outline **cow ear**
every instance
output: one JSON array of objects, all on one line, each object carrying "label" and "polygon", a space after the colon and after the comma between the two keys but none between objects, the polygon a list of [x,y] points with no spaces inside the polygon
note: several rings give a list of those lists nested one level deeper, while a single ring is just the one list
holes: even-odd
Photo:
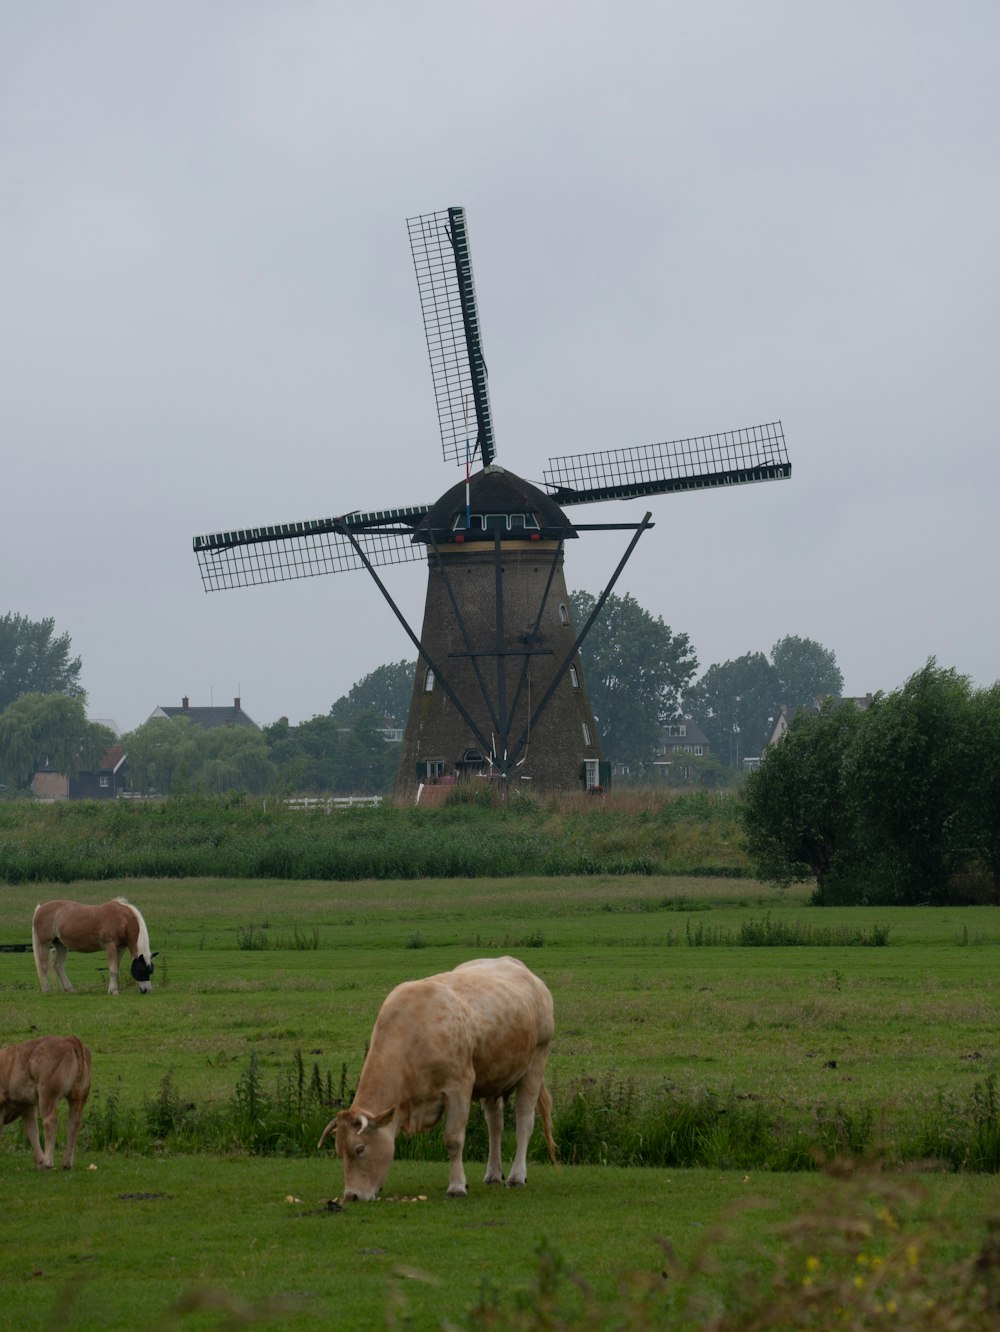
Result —
[{"label": "cow ear", "polygon": [[150,960],[151,960],[159,955],[157,951],[150,954]]},{"label": "cow ear", "polygon": [[395,1113],[395,1107],[390,1107],[389,1109],[374,1117],[369,1121],[368,1128],[378,1128],[383,1127],[391,1121]]}]

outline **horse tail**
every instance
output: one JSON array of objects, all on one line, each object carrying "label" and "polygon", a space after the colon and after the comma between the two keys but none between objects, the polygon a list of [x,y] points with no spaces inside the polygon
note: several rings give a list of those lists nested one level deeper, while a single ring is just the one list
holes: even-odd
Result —
[{"label": "horse tail", "polygon": [[543,1082],[539,1092],[537,1107],[541,1119],[544,1136],[551,1161],[554,1165],[558,1165],[556,1147],[553,1136],[552,1125],[552,1101],[550,1093]]},{"label": "horse tail", "polygon": [[48,965],[51,940],[47,938],[43,943],[39,930],[39,915],[43,910],[43,906],[48,904],[37,904],[32,917],[31,933],[32,937],[32,949],[38,977],[43,989],[46,987],[46,976]]}]

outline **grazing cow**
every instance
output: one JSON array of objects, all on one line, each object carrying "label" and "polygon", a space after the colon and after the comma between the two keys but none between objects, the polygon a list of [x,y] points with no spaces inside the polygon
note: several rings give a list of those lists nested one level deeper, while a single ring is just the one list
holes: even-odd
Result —
[{"label": "grazing cow", "polygon": [[48,970],[50,951],[55,951],[54,967],[65,991],[72,992],[73,988],[66,975],[65,962],[68,951],[91,952],[106,951],[109,974],[108,994],[117,995],[119,966],[126,951],[131,957],[131,973],[142,994],[152,989],[151,979],[155,954],[151,953],[147,927],[140,911],[121,896],[106,903],[93,905],[64,900],[54,900],[36,906],[32,922],[32,941],[36,968],[42,991],[49,992]]},{"label": "grazing cow", "polygon": [[393,1159],[396,1134],[428,1131],[444,1118],[444,1140],[450,1163],[448,1195],[461,1198],[468,1193],[462,1158],[466,1126],[472,1100],[481,1100],[489,1129],[489,1152],[485,1183],[503,1182],[501,1151],[504,1100],[516,1091],[516,1148],[507,1187],[525,1185],[526,1157],[537,1105],[551,1159],[556,1161],[551,1125],[551,1100],[543,1080],[553,1029],[553,1003],[548,987],[519,960],[505,957],[470,961],[449,972],[398,985],[382,1003],[352,1106],[339,1112],[324,1130],[319,1146],[333,1129],[337,1151],[344,1164],[346,1199],[370,1201],[378,1195]]},{"label": "grazing cow", "polygon": [[[54,1163],[59,1099],[66,1099],[69,1107],[67,1141],[62,1163],[64,1170],[72,1167],[76,1140],[81,1125],[83,1110],[91,1089],[91,1052],[77,1037],[47,1036],[0,1049],[0,1128],[19,1117],[32,1147],[37,1168],[51,1169]],[[39,1144],[38,1113],[43,1121],[44,1149]]]}]

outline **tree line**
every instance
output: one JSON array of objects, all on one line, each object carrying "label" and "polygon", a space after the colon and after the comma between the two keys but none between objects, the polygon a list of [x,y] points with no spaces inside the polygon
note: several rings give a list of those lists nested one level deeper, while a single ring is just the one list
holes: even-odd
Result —
[{"label": "tree line", "polygon": [[[738,770],[744,757],[761,753],[780,704],[798,705],[841,690],[843,681],[833,652],[810,639],[788,636],[774,645],[769,657],[759,652],[709,667],[697,681],[698,661],[687,633],[677,632],[627,594],[609,596],[582,649],[583,668],[605,755],[622,765],[634,780],[644,781],[666,725],[688,716],[697,721],[709,738],[712,756],[692,761],[688,773],[704,784],[725,784],[727,770]],[[180,724],[173,730],[151,721],[122,737],[129,752],[130,777],[136,789],[221,791],[236,785],[251,792],[279,789],[343,792],[391,790],[398,751],[378,729],[405,726],[416,663],[403,660],[378,667],[332,704],[329,712],[292,727],[282,718],[258,732],[239,727],[239,734],[217,735]],[[86,720],[80,658],[72,656],[68,634],[56,635],[52,619],[35,622],[10,613],[0,620],[0,781],[17,790],[30,785],[33,772],[44,763],[70,773],[92,768],[113,737],[106,729]],[[571,593],[575,622],[581,627],[597,603],[592,593]]]},{"label": "tree line", "polygon": [[[674,632],[660,617],[651,615],[630,595],[610,595],[581,649],[584,674],[605,755],[641,775],[656,753],[665,726],[687,717],[697,722],[708,737],[715,766],[739,770],[745,757],[759,756],[766,745],[781,706],[814,705],[818,697],[841,694],[844,681],[833,651],[808,638],[789,635],[775,643],[769,656],[758,651],[709,667],[697,681],[698,661],[687,634]],[[574,621],[578,629],[585,623],[597,601],[590,592],[571,593]]]},{"label": "tree line", "polygon": [[785,735],[767,749],[759,769],[749,776],[741,798],[747,845],[759,877],[783,883],[814,877],[816,903],[899,905],[1000,901],[1000,683],[979,690],[953,669],[942,668],[932,659],[894,692],[876,694],[866,709],[831,699],[818,713],[802,713],[793,719]]},{"label": "tree line", "polygon": [[[120,738],[128,756],[129,783],[135,792],[218,794],[238,789],[250,793],[379,793],[392,789],[400,746],[385,739],[386,718],[405,717],[414,670],[411,663],[401,662],[378,668],[332,705],[330,712],[293,727],[283,718],[260,731],[250,727],[223,727],[205,731],[186,718],[154,718]],[[73,776],[96,769],[116,737],[108,727],[86,719],[86,694],[80,682],[81,658],[72,654],[69,633],[56,634],[53,618],[36,621],[10,612],[0,618],[0,788],[7,797],[28,793],[35,773],[44,766]]]}]

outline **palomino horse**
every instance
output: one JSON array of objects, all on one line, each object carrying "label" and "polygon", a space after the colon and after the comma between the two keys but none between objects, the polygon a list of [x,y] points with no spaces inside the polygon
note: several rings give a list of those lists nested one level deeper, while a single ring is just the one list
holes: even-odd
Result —
[{"label": "palomino horse", "polygon": [[50,901],[36,907],[32,922],[32,942],[36,967],[42,991],[49,992],[48,969],[50,950],[55,950],[54,967],[65,991],[72,992],[73,988],[65,973],[65,962],[68,951],[93,952],[104,950],[107,956],[109,975],[108,994],[118,995],[118,976],[121,959],[127,951],[131,956],[131,974],[143,993],[150,990],[153,964],[147,928],[141,913],[122,896],[104,904],[91,905],[65,900]]},{"label": "palomino horse", "polygon": [[[69,1108],[67,1141],[62,1164],[65,1169],[72,1168],[75,1145],[91,1086],[91,1052],[77,1037],[42,1037],[0,1049],[0,1127],[20,1117],[33,1151],[37,1168],[52,1168],[54,1163],[59,1099],[66,1098]],[[44,1149],[39,1143],[38,1114],[42,1119]]]}]

